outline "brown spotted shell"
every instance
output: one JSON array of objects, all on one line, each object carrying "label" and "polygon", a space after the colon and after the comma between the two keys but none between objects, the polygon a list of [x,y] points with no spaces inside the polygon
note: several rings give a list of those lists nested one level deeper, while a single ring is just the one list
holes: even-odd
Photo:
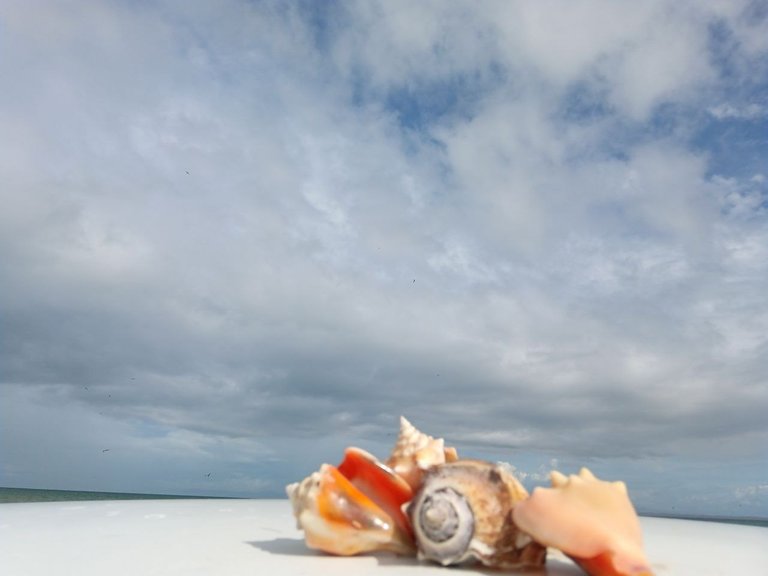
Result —
[{"label": "brown spotted shell", "polygon": [[543,565],[546,554],[545,548],[517,528],[511,515],[514,506],[529,496],[523,486],[503,468],[488,462],[472,460],[461,460],[431,468],[424,473],[422,485],[406,509],[414,531],[419,557],[446,565],[462,564],[477,561],[487,566],[502,568],[534,567]]}]

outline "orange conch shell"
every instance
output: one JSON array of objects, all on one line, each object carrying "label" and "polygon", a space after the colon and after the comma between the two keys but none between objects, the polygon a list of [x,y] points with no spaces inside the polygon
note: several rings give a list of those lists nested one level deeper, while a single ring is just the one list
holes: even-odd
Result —
[{"label": "orange conch shell", "polygon": [[413,493],[409,485],[391,469],[379,461],[372,455],[362,449],[351,447],[346,449],[344,459],[338,467],[339,472],[346,478],[359,490],[366,495],[385,512],[390,516],[402,533],[412,537],[411,526],[403,510],[403,504],[411,500]]},{"label": "orange conch shell", "polygon": [[436,439],[423,433],[414,427],[406,418],[401,416],[400,421],[400,431],[398,439],[394,448],[386,463],[391,468],[409,484],[414,491],[420,487],[423,474],[426,470],[438,465],[458,460],[457,451],[452,447],[445,447],[443,438]]},{"label": "orange conch shell", "polygon": [[559,549],[570,557],[592,576],[651,576],[652,572],[643,550],[641,529],[637,515],[629,499],[624,482],[607,482],[597,479],[587,468],[582,468],[579,474],[567,477],[556,471],[551,474],[552,488],[536,488],[528,499],[518,504],[513,511],[513,518],[518,527],[542,544]]},{"label": "orange conch shell", "polygon": [[298,528],[304,529],[307,546],[337,555],[353,555],[366,552],[386,550],[402,554],[413,553],[413,545],[409,524],[401,509],[402,505],[410,499],[412,494],[409,486],[393,472],[365,451],[355,448],[348,448],[345,453],[345,460],[337,467],[326,464],[301,482],[288,485],[286,491],[291,501]]}]

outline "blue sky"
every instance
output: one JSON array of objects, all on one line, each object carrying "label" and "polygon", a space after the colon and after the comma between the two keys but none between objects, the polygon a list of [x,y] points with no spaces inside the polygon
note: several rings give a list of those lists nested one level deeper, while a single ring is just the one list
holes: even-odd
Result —
[{"label": "blue sky", "polygon": [[386,457],[402,415],[458,447],[460,454],[510,462],[530,486],[541,484],[554,466],[568,473],[585,464],[606,477],[625,479],[641,511],[768,516],[768,164],[768,6],[763,2],[417,2],[44,2],[9,1],[0,12],[0,486],[272,497],[353,443]]}]

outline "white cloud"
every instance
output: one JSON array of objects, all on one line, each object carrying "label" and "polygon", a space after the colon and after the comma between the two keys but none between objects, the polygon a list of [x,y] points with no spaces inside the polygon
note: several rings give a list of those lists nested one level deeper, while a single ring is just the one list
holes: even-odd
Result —
[{"label": "white cloud", "polygon": [[345,18],[355,23],[355,27],[339,27],[334,52],[336,66],[345,74],[357,74],[377,91],[434,85],[438,89],[446,89],[439,83],[462,77],[471,93],[473,85],[478,91],[497,80],[498,73],[505,76],[516,96],[536,85],[536,97],[559,95],[575,83],[586,83],[607,94],[608,104],[633,121],[646,121],[658,103],[699,102],[701,93],[711,87],[717,78],[709,53],[709,25],[724,20],[746,38],[757,28],[744,24],[745,2],[727,9],[716,5],[674,4],[657,0],[628,7],[602,1],[573,3],[556,0],[528,5],[514,2],[458,3],[423,2],[416,5],[396,2],[351,4]]},{"label": "white cloud", "polygon": [[729,119],[752,120],[762,118],[768,115],[768,108],[759,104],[752,103],[742,106],[736,106],[729,104],[722,104],[709,108],[708,112],[713,116],[719,120]]},{"label": "white cloud", "polygon": [[493,49],[494,26],[486,21],[487,13],[470,2],[458,2],[451,6],[433,0],[416,4],[399,0],[392,2],[355,2],[345,5],[346,10],[344,23],[353,23],[353,26],[336,26],[335,30],[339,35],[335,39],[332,54],[337,67],[345,74],[358,73],[376,89],[388,89],[392,87],[414,87],[422,82],[429,83],[464,74],[489,74],[489,50]]},{"label": "white cloud", "polygon": [[626,49],[615,64],[616,68],[610,71],[612,100],[634,120],[643,120],[647,118],[655,105],[664,102],[686,101],[692,98],[715,77],[708,60],[706,29],[699,20],[699,14],[691,15],[688,11],[664,10],[657,14],[650,25],[643,27],[642,31]]},{"label": "white cloud", "polygon": [[461,281],[472,283],[482,283],[493,282],[497,280],[496,274],[468,249],[466,245],[457,241],[448,241],[442,250],[427,258],[427,263],[438,273],[443,274],[454,275]]},{"label": "white cloud", "polygon": [[734,490],[734,495],[738,498],[749,498],[757,496],[768,496],[768,484],[757,484],[759,485],[754,485],[739,487]]}]

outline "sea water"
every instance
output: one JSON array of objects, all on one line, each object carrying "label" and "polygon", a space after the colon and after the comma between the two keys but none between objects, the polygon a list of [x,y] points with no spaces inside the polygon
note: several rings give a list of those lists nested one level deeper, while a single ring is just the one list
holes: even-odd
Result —
[{"label": "sea water", "polygon": [[0,487],[0,503],[43,502],[95,500],[175,499],[188,498],[205,498],[198,496],[169,495],[153,494],[126,493],[56,490]]}]

